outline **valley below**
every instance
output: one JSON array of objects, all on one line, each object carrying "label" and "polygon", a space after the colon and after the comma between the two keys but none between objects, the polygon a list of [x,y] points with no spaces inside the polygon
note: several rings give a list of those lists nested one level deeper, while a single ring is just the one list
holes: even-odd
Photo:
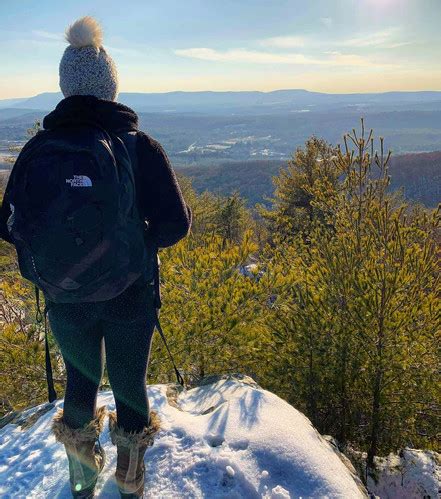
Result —
[{"label": "valley below", "polygon": [[[298,147],[302,147],[307,139],[314,135],[334,145],[342,144],[344,135],[359,126],[362,116],[367,129],[373,128],[375,138],[385,137],[385,150],[391,150],[393,155],[391,170],[393,189],[402,188],[406,197],[429,206],[435,206],[441,198],[441,154],[433,151],[441,151],[441,92],[393,92],[382,94],[323,94],[298,90],[282,90],[273,92],[172,92],[161,94],[120,94],[119,101],[133,108],[139,115],[139,127],[161,143],[176,170],[192,178],[198,192],[206,190],[223,194],[238,192],[246,199],[249,205],[264,201],[274,191],[271,179],[292,157]],[[17,101],[0,101],[0,169],[7,170],[13,166],[11,160],[29,137],[29,132],[60,100],[61,94],[48,93]]]}]

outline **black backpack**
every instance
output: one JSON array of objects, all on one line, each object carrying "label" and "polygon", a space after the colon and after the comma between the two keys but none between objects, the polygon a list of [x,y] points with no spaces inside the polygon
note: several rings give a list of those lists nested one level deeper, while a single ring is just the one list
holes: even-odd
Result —
[{"label": "black backpack", "polygon": [[39,132],[23,149],[13,168],[9,197],[12,213],[8,223],[10,233],[15,245],[21,274],[44,292],[45,297],[54,302],[72,303],[108,300],[118,295],[140,276],[153,256],[148,254],[144,239],[146,225],[138,212],[134,176],[130,156],[123,141],[115,135],[94,124],[77,126],[62,127],[52,130]]}]

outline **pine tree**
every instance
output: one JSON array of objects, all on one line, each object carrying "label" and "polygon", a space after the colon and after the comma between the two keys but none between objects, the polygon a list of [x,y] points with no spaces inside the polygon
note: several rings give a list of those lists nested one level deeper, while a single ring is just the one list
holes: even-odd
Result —
[{"label": "pine tree", "polygon": [[[252,375],[258,373],[259,353],[265,350],[266,340],[259,323],[262,307],[259,280],[244,275],[241,269],[256,249],[249,233],[245,233],[241,243],[235,243],[215,234],[207,235],[202,239],[187,238],[171,249],[161,252],[162,270],[162,290],[164,301],[162,316],[163,327],[173,341],[172,347],[178,363],[184,371],[188,381],[196,380],[206,375],[215,373],[242,372]],[[149,371],[158,379],[163,379],[163,363],[157,363],[155,354]],[[157,349],[162,347],[159,343]]]},{"label": "pine tree", "polygon": [[[35,322],[35,301],[33,297],[33,286],[21,277],[15,268],[15,263],[11,266],[2,264],[1,269],[3,279],[0,285],[0,321],[2,328],[0,343],[0,371],[2,375],[2,380],[0,396],[0,410],[1,414],[43,402],[47,396],[45,365],[44,335],[43,326]],[[59,357],[55,349],[51,349],[54,371],[54,380],[59,389],[64,382],[64,378]],[[0,241],[0,247],[3,248],[7,243]]]},{"label": "pine tree", "polygon": [[304,408],[320,430],[338,436],[343,444],[352,441],[368,451],[368,463],[372,468],[374,455],[395,450],[404,445],[434,446],[436,437],[435,413],[438,407],[437,376],[439,369],[439,342],[440,320],[438,243],[436,239],[440,219],[438,210],[432,213],[414,211],[389,191],[388,158],[384,155],[382,139],[380,154],[374,154],[372,132],[366,136],[363,123],[360,137],[354,132],[345,139],[345,147],[336,154],[335,167],[342,175],[337,185],[327,182],[314,184],[310,190],[312,206],[324,215],[318,218],[310,231],[307,245],[301,236],[277,248],[269,268],[272,273],[284,271],[283,277],[279,277],[276,303],[270,322],[279,352],[278,372],[284,372],[287,383],[284,389],[289,400]]},{"label": "pine tree", "polygon": [[232,195],[225,198],[221,197],[218,200],[217,216],[215,218],[215,232],[224,238],[230,241],[239,242],[242,238],[246,230],[249,229],[252,224],[252,220],[245,206],[245,202],[236,191]]},{"label": "pine tree", "polygon": [[329,183],[334,186],[337,181],[338,176],[333,159],[336,152],[334,148],[323,140],[312,136],[306,143],[304,148],[298,148],[293,158],[289,161],[286,169],[282,169],[279,175],[273,179],[275,188],[274,197],[270,199],[271,205],[269,209],[259,205],[259,212],[268,225],[270,234],[274,238],[283,240],[291,238],[300,232],[308,232],[315,219],[324,217],[322,213],[313,204],[313,188],[316,184]]}]

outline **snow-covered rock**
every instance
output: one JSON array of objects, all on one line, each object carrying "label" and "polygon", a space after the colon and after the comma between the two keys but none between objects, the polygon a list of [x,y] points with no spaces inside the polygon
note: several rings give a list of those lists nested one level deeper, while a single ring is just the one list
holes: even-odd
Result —
[{"label": "snow-covered rock", "polygon": [[239,273],[246,277],[251,278],[258,280],[264,275],[264,270],[260,269],[258,264],[256,263],[250,263],[250,264],[238,266]]},{"label": "snow-covered rock", "polygon": [[[375,457],[375,470],[367,473],[367,486],[371,494],[382,499],[433,499],[441,497],[441,454],[434,451],[427,451],[405,448],[398,455],[392,453],[385,457]],[[360,474],[366,475],[366,454],[347,449],[349,453],[358,466]]]},{"label": "snow-covered rock", "polygon": [[[365,491],[328,443],[323,439],[304,415],[275,395],[259,387],[249,377],[228,377],[208,380],[204,385],[180,393],[170,385],[152,385],[147,388],[152,407],[160,414],[162,426],[154,445],[146,451],[146,496],[154,498],[297,498],[301,497],[356,498],[366,497]],[[46,404],[27,411],[0,430],[0,494],[1,498],[69,498],[67,461],[62,445],[57,443],[50,431],[50,424],[56,408],[63,406],[61,400],[54,405]],[[97,487],[97,497],[119,498],[113,478],[116,461],[116,449],[110,442],[107,425],[101,437],[107,456],[107,461]],[[98,403],[114,410],[114,400],[111,392],[100,392]]]}]

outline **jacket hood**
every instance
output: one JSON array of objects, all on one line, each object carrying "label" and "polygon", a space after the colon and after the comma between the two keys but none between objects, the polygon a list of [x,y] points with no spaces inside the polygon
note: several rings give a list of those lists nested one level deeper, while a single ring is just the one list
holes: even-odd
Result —
[{"label": "jacket hood", "polygon": [[96,123],[107,130],[117,133],[117,132],[138,131],[138,116],[132,109],[122,104],[112,101],[100,99],[93,96],[74,95],[66,98],[60,101],[54,110],[43,118],[43,128],[47,130],[53,129],[63,125],[72,124],[80,124],[90,122]]}]

